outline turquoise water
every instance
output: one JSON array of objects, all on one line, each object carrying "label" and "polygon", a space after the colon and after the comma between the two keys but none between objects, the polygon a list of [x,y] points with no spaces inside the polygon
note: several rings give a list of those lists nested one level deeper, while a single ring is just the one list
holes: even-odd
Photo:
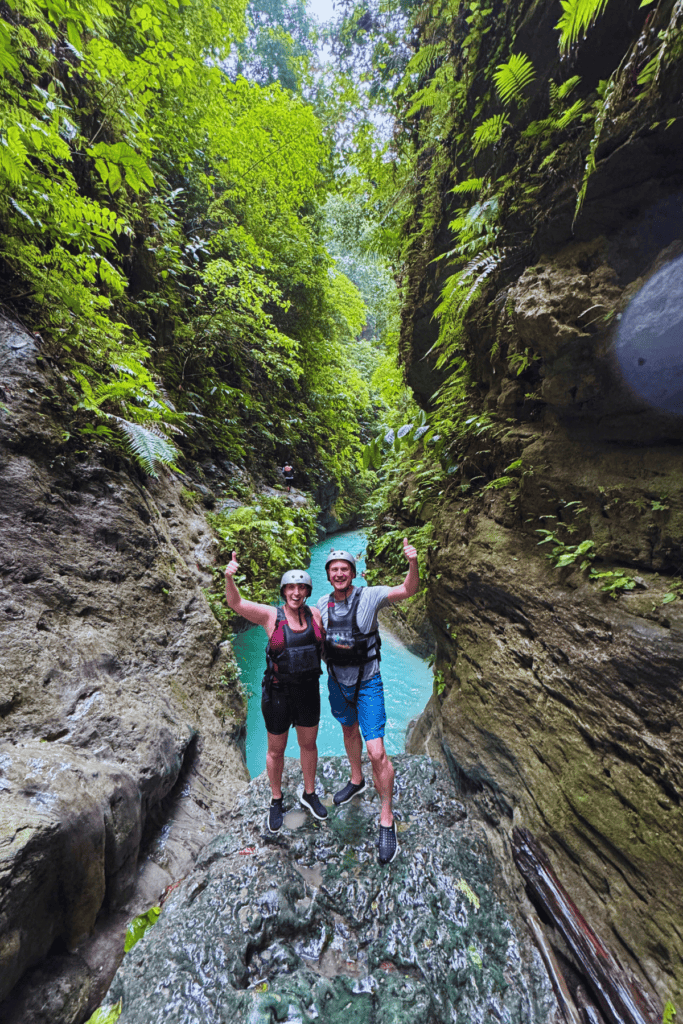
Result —
[{"label": "turquoise water", "polygon": [[[385,743],[388,754],[395,754],[404,751],[405,732],[408,722],[423,710],[432,693],[433,674],[426,662],[408,651],[398,640],[382,628],[382,654],[381,669],[384,685],[387,716]],[[267,746],[267,735],[260,708],[261,682],[265,667],[266,633],[261,627],[254,627],[236,638],[234,648],[241,671],[243,686],[249,695],[247,725],[247,766],[252,778],[264,771]],[[354,555],[363,552],[358,562],[358,577],[355,582],[359,587],[366,584],[359,574],[365,567],[366,538],[362,529],[333,535],[311,549],[311,564],[308,569],[313,583],[313,593],[308,603],[312,606],[331,589],[325,575],[324,562],[332,546],[349,551]],[[318,737],[318,750],[321,755],[339,755],[344,753],[342,730],[331,714],[327,694],[327,677],[325,671],[321,679],[321,718]],[[285,756],[298,757],[299,753],[295,730],[291,729]]]}]

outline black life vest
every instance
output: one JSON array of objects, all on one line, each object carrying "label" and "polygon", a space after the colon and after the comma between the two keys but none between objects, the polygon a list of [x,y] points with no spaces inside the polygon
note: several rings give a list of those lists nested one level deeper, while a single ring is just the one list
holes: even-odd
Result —
[{"label": "black life vest", "polygon": [[307,628],[302,631],[294,631],[289,627],[283,606],[278,606],[274,632],[282,621],[285,644],[284,650],[277,653],[277,662],[273,658],[269,641],[266,650],[266,658],[267,666],[264,678],[267,684],[284,686],[303,685],[318,681],[321,673],[321,644],[315,634],[311,610],[307,606],[303,607]]},{"label": "black life vest", "polygon": [[357,610],[363,588],[355,588],[349,604],[350,610],[343,618],[337,615],[334,594],[330,594],[328,601],[328,619],[325,643],[325,654],[328,666],[357,666],[361,668],[373,660],[380,660],[381,639],[377,629],[368,633],[363,633],[359,630],[357,622]]}]

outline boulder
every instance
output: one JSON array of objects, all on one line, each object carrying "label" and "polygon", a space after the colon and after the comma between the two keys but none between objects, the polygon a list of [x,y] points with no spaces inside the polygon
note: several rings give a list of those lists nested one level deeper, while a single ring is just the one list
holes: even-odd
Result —
[{"label": "boulder", "polygon": [[[483,829],[469,820],[446,770],[428,757],[396,757],[397,823],[401,851],[392,865],[381,867],[375,859],[379,802],[375,792],[338,809],[331,806],[329,819],[321,824],[299,811],[289,812],[282,832],[273,837],[264,828],[269,789],[264,775],[253,781],[236,807],[229,830],[204,849],[192,873],[168,901],[159,920],[125,958],[106,997],[105,1006],[121,1005],[119,1024],[229,1024],[310,1020],[420,1024],[489,1019],[561,1024],[561,1015],[538,953],[520,916],[524,893],[499,892],[500,880]],[[348,778],[345,758],[325,758],[320,761],[319,778],[330,795]],[[297,763],[288,760],[283,789],[291,802],[301,785]]]}]

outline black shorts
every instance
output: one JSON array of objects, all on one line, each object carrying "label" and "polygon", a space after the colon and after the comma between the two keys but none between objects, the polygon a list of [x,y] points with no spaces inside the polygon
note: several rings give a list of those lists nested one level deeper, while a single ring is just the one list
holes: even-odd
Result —
[{"label": "black shorts", "polygon": [[311,727],[319,725],[320,715],[320,692],[319,679],[314,682],[286,687],[268,686],[264,680],[262,684],[262,698],[261,707],[267,731],[276,735],[285,733],[292,726]]}]

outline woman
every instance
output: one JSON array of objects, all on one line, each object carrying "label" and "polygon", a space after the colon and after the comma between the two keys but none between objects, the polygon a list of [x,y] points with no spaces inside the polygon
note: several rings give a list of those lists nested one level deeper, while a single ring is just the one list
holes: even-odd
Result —
[{"label": "woman", "polygon": [[266,765],[272,796],[268,819],[269,830],[273,833],[280,831],[284,816],[281,785],[288,731],[292,724],[296,727],[304,782],[304,791],[300,798],[301,805],[320,821],[326,819],[328,812],[315,793],[315,778],[318,758],[316,741],[320,716],[319,680],[324,636],[320,612],[307,606],[306,601],[312,590],[310,575],[302,570],[290,570],[281,577],[280,591],[285,606],[274,607],[242,599],[233,578],[239,569],[235,551],[225,571],[226,599],[231,609],[249,621],[264,627],[269,641],[266,651],[267,667],[262,686],[262,707],[268,738]]}]

